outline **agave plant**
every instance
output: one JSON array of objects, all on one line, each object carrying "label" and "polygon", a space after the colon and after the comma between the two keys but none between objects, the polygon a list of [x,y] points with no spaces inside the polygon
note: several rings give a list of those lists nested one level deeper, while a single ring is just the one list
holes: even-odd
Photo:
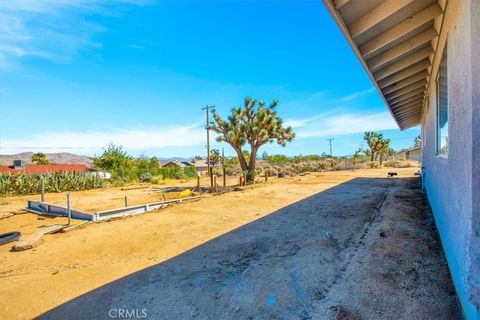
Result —
[{"label": "agave plant", "polygon": [[[74,191],[101,188],[107,186],[104,180],[96,175],[86,174],[82,174],[75,172],[58,172],[56,173],[43,175],[45,192],[53,192]],[[22,174],[14,176],[10,174],[0,174],[0,195],[4,196],[9,195],[21,195],[36,194],[40,192],[41,184],[41,176],[28,175]]]}]

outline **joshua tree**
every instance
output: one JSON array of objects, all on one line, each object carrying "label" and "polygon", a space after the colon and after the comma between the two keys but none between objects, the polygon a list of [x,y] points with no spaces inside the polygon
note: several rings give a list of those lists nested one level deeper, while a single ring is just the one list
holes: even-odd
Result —
[{"label": "joshua tree", "polygon": [[418,136],[414,138],[414,147],[421,147],[422,145],[422,140],[420,135],[418,135]]},{"label": "joshua tree", "polygon": [[395,151],[391,148],[390,147],[390,139],[383,139],[380,144],[379,149],[378,151],[377,151],[380,157],[380,166],[382,166],[384,158],[385,157],[387,157],[393,154],[394,152]]},{"label": "joshua tree", "polygon": [[218,149],[214,149],[210,151],[210,158],[211,162],[214,166],[222,163],[223,159]]},{"label": "joshua tree", "polygon": [[40,152],[38,153],[34,153],[32,156],[31,161],[36,164],[39,165],[49,164],[50,163],[45,154]]},{"label": "joshua tree", "polygon": [[384,139],[382,134],[372,131],[368,132],[365,132],[364,136],[364,140],[366,141],[370,149],[370,161],[372,161],[376,160],[379,154],[382,149],[386,148],[388,149],[390,141],[389,139]]},{"label": "joshua tree", "polygon": [[[294,134],[291,127],[283,127],[283,121],[277,114],[275,110],[279,100],[275,100],[267,107],[263,101],[258,101],[247,97],[244,102],[244,107],[234,108],[231,114],[225,121],[213,110],[214,123],[209,127],[214,131],[220,134],[217,139],[218,142],[226,142],[232,146],[238,157],[241,168],[246,173],[248,182],[254,182],[256,159],[260,147],[269,142],[275,141],[279,144],[283,146],[294,139]],[[244,155],[242,148],[248,143],[250,146],[249,159],[247,160]]]}]

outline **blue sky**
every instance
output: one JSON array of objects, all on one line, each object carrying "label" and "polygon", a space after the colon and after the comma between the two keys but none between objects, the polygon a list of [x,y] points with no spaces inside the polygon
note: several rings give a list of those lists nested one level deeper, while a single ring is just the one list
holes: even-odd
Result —
[{"label": "blue sky", "polygon": [[[390,138],[395,149],[408,148],[419,131],[418,127],[400,132],[371,82],[337,27],[320,1],[141,1],[127,0],[114,2],[103,0],[25,0],[21,1],[3,1],[0,13],[0,153],[5,154],[27,151],[57,152],[62,151],[91,155],[100,153],[109,142],[122,145],[133,154],[188,157],[205,153],[204,112],[200,109],[207,104],[215,104],[219,114],[226,116],[232,107],[240,105],[246,95],[269,102],[276,97],[280,101],[278,112],[297,134],[296,140],[284,148],[272,144],[263,147],[268,153],[305,154],[328,152],[328,138],[334,138],[333,147],[335,155],[352,154],[362,143],[363,130],[379,130]],[[224,145],[226,154],[234,154],[228,146]],[[213,141],[214,148],[224,146]]]}]

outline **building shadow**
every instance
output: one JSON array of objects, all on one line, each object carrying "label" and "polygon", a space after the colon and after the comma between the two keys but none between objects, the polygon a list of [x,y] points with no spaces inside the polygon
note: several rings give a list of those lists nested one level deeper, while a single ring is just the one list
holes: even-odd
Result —
[{"label": "building shadow", "polygon": [[[354,249],[362,245],[363,234],[378,212],[378,205],[384,200],[387,189],[395,183],[396,179],[356,178],[279,209],[266,216],[233,230],[163,262],[123,277],[71,300],[39,316],[38,319],[113,319],[132,318],[169,319],[310,319],[315,305],[319,304],[347,267]],[[410,178],[408,183],[418,185],[418,178]]]}]

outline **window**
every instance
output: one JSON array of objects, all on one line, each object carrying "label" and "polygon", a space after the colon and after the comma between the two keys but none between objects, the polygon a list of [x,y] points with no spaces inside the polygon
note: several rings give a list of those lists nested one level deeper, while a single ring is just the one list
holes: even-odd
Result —
[{"label": "window", "polygon": [[444,156],[448,156],[448,85],[447,62],[447,49],[445,48],[440,65],[438,74],[437,83],[437,155]]}]

